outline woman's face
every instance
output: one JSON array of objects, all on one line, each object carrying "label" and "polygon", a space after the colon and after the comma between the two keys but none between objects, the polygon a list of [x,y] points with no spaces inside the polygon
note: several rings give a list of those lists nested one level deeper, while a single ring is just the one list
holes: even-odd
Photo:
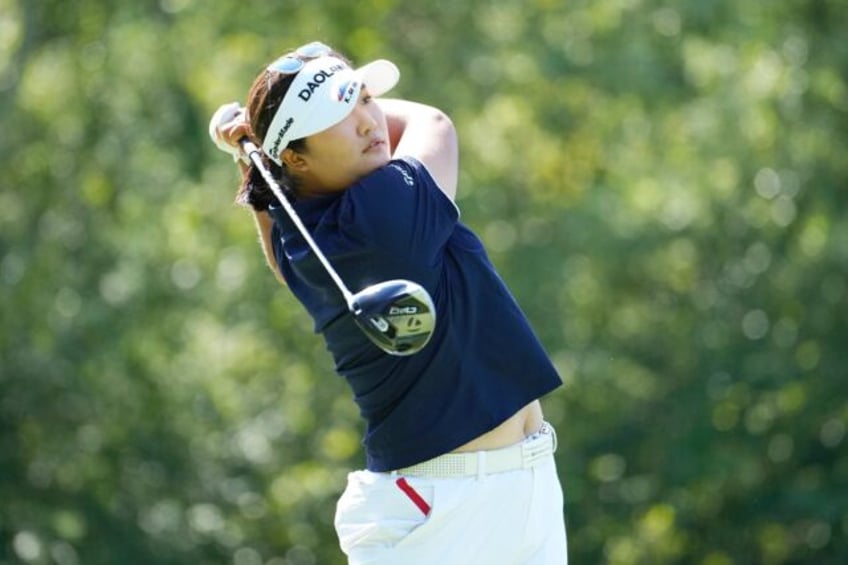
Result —
[{"label": "woman's face", "polygon": [[297,173],[301,179],[300,192],[305,196],[320,194],[344,189],[360,178],[388,163],[391,157],[386,118],[382,110],[363,86],[356,105],[349,115],[339,123],[319,133],[306,138],[305,150],[299,154],[303,161]]}]

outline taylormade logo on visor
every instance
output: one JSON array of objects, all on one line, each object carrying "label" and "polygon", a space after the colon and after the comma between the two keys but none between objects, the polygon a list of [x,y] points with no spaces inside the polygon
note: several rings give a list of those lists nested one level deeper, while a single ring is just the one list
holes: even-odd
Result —
[{"label": "taylormade logo on visor", "polygon": [[297,94],[304,102],[308,102],[314,91],[320,87],[324,82],[339,71],[344,69],[345,65],[334,65],[328,69],[320,71],[314,75],[310,81],[306,83],[305,87]]},{"label": "taylormade logo on visor", "polygon": [[288,118],[283,127],[277,135],[272,149],[275,155],[279,153],[279,147],[282,140],[285,135],[291,127],[294,122],[294,118]]}]

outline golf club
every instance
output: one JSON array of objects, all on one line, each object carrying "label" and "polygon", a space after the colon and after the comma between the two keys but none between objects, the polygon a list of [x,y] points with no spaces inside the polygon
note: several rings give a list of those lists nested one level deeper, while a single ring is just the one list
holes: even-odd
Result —
[{"label": "golf club", "polygon": [[355,321],[366,336],[383,351],[392,355],[406,356],[420,351],[429,341],[434,331],[436,318],[435,306],[428,292],[420,285],[411,281],[399,279],[382,282],[369,286],[354,294],[347,287],[313,239],[270,172],[262,161],[260,150],[245,136],[239,142],[253,164],[260,172],[263,178],[342,294]]}]

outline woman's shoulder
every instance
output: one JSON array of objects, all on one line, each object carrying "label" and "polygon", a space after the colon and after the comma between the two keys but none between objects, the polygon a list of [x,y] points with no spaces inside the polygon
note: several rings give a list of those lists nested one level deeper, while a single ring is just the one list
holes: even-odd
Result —
[{"label": "woman's shoulder", "polygon": [[[365,184],[395,182],[409,186],[414,186],[416,182],[424,181],[428,179],[432,180],[427,173],[424,165],[414,157],[408,156],[393,158],[389,162],[366,175],[354,184],[352,188],[358,185]],[[421,178],[425,176],[428,178]]]},{"label": "woman's shoulder", "polygon": [[[380,192],[393,191],[398,188],[414,189],[408,192],[424,194],[438,194],[443,192],[423,163],[414,157],[410,156],[401,156],[392,159],[389,162],[368,174],[348,188],[349,197],[356,199],[367,194],[369,199],[373,197],[380,198]],[[396,193],[384,195],[385,197],[400,196]]]}]

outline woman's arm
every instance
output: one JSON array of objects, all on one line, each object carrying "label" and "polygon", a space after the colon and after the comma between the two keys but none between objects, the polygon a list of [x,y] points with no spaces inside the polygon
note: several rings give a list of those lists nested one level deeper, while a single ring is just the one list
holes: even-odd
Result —
[{"label": "woman's arm", "polygon": [[[286,286],[286,282],[278,268],[271,241],[271,231],[273,224],[273,220],[267,211],[259,211],[251,209],[259,237],[259,242],[267,265],[280,283]],[[239,160],[239,167],[243,177],[247,174],[248,168],[246,164]]]},{"label": "woman's arm", "polygon": [[279,282],[286,286],[286,282],[278,268],[271,241],[271,229],[274,222],[267,211],[259,211],[253,210],[253,214],[258,233],[259,233],[260,244],[267,264]]},{"label": "woman's arm", "polygon": [[[218,146],[219,140],[234,148],[239,147],[239,140],[248,135],[249,128],[244,118],[243,110],[238,108],[228,108],[231,104],[222,106],[213,118],[210,127],[210,134]],[[267,211],[259,211],[253,210],[252,212],[259,237],[259,241],[266,263],[280,283],[286,284],[278,268],[271,241],[271,230],[274,222]],[[249,171],[247,163],[241,159],[237,160],[243,183]],[[223,111],[221,119],[216,121],[216,116]],[[226,151],[235,155],[232,151]]]},{"label": "woman's arm", "polygon": [[452,201],[455,197],[458,177],[458,145],[456,131],[449,117],[443,112],[434,107],[405,100],[380,98],[376,100],[386,115],[389,138],[394,156],[412,156],[424,164],[440,188]]}]

